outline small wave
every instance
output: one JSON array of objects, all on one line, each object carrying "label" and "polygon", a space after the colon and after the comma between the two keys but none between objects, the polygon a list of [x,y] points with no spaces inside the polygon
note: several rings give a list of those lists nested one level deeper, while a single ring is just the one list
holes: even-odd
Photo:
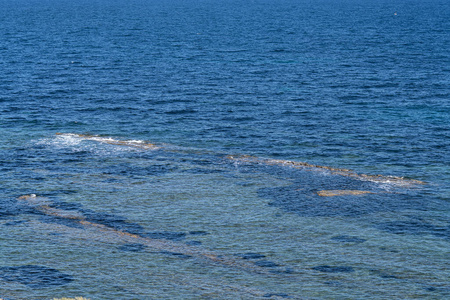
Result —
[{"label": "small wave", "polygon": [[161,148],[149,142],[138,140],[120,140],[114,139],[110,137],[103,137],[96,135],[81,134],[65,133],[56,133],[56,135],[62,138],[69,145],[74,145],[79,144],[82,140],[87,140],[114,145],[125,146],[143,149],[150,150],[155,150]]}]

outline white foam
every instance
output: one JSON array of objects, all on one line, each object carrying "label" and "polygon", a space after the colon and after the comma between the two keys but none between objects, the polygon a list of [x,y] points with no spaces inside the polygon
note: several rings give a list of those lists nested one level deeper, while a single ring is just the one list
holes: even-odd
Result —
[{"label": "white foam", "polygon": [[362,181],[367,181],[376,183],[385,189],[393,186],[409,188],[419,185],[425,184],[424,182],[417,180],[400,177],[380,175],[375,175],[359,174],[353,171],[346,169],[342,169],[324,166],[315,165],[303,162],[298,162],[286,160],[270,159],[266,159],[257,157],[247,156],[236,157],[232,156],[227,157],[235,163],[240,162],[261,164],[272,165],[276,165],[298,169],[314,170],[323,174],[347,176]]}]

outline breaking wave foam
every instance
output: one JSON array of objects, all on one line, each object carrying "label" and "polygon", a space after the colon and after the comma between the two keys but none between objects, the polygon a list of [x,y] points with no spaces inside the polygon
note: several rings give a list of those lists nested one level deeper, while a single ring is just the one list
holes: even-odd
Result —
[{"label": "breaking wave foam", "polygon": [[57,136],[62,138],[67,144],[72,145],[78,144],[84,140],[94,141],[114,145],[125,146],[139,148],[149,150],[154,150],[159,149],[159,147],[151,143],[146,142],[141,140],[120,140],[114,139],[110,137],[103,137],[95,135],[80,134],[66,133],[56,133]]},{"label": "breaking wave foam", "polygon": [[[357,180],[374,182],[386,187],[391,186],[411,187],[425,184],[425,182],[413,179],[408,179],[403,177],[382,175],[377,175],[359,174],[351,170],[311,164],[305,162],[301,162],[286,160],[264,158],[246,155],[232,156],[234,155],[224,155],[225,158],[236,163],[259,164],[276,166],[280,166],[304,170],[314,170],[320,172],[325,172],[332,175],[337,175],[350,177]],[[145,150],[154,150],[163,149],[169,152],[183,150],[179,147],[164,145],[158,145],[142,140],[120,140],[109,137],[103,137],[96,135],[68,133],[57,133],[58,143],[65,146],[74,146],[79,144],[83,141],[92,141],[107,144],[135,148]],[[198,150],[190,149],[193,153],[198,153]],[[184,149],[185,151],[189,151],[189,149]]]}]

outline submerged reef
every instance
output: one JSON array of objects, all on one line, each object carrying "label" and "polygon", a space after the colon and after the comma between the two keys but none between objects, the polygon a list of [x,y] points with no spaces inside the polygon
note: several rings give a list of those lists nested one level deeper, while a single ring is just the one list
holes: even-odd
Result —
[{"label": "submerged reef", "polygon": [[74,280],[72,276],[61,272],[55,269],[43,266],[35,265],[26,265],[22,266],[6,266],[0,267],[0,279],[10,282],[17,282],[25,285],[30,287],[34,289],[47,288],[49,287],[67,284]]},{"label": "submerged reef", "polygon": [[350,243],[359,244],[364,242],[367,240],[355,236],[341,235],[340,236],[336,236],[331,238],[331,240],[343,243]]},{"label": "submerged reef", "polygon": [[51,300],[90,300],[90,299],[82,297],[78,297],[72,298],[62,297],[64,298],[54,298]]},{"label": "submerged reef", "polygon": [[124,244],[118,247],[118,249],[122,251],[135,252],[142,252],[147,248],[144,244],[136,243],[126,243],[128,244]]},{"label": "submerged reef", "polygon": [[369,191],[353,190],[322,190],[317,192],[318,195],[324,197],[342,196],[347,195],[359,195],[370,194],[374,193]]},{"label": "submerged reef", "polygon": [[270,166],[276,166],[289,167],[300,170],[319,171],[326,171],[333,175],[338,175],[352,178],[363,181],[379,182],[380,183],[387,182],[402,186],[412,186],[426,183],[422,181],[395,176],[375,175],[359,174],[351,170],[311,164],[304,162],[300,162],[287,160],[269,159],[246,155],[236,156],[228,155],[227,159],[238,162],[245,163],[258,164]]},{"label": "submerged reef", "polygon": [[312,268],[312,269],[320,272],[329,273],[349,273],[354,272],[354,271],[353,267],[349,266],[338,266],[320,265],[322,266],[317,266]]},{"label": "submerged reef", "polygon": [[450,225],[440,225],[432,224],[423,220],[419,219],[410,219],[408,220],[399,220],[379,223],[375,225],[377,229],[391,233],[401,235],[405,234],[416,235],[431,235],[449,240],[450,240]]},{"label": "submerged reef", "polygon": [[[172,232],[147,232],[139,225],[127,222],[125,218],[123,218],[108,214],[98,214],[92,211],[79,208],[76,210],[67,210],[59,207],[67,207],[63,204],[53,203],[46,197],[39,197],[35,195],[26,195],[18,198],[19,201],[24,201],[29,204],[35,210],[37,214],[47,218],[46,223],[53,223],[65,226],[56,228],[68,232],[72,229],[86,231],[86,237],[123,244],[118,249],[124,251],[138,252],[146,250],[151,252],[165,254],[173,257],[184,258],[196,258],[222,265],[236,268],[255,273],[269,274],[268,268],[272,268],[279,265],[273,262],[259,261],[254,262],[238,257],[232,257],[206,250],[197,246],[178,242],[187,234]],[[202,231],[191,231],[192,235],[204,235],[208,232]]]},{"label": "submerged reef", "polygon": [[409,198],[407,195],[397,194],[372,194],[367,193],[363,196],[359,195],[335,195],[331,197],[318,196],[317,192],[306,189],[299,189],[297,184],[288,186],[280,187],[262,188],[257,192],[260,197],[271,199],[270,205],[275,206],[289,212],[293,212],[301,216],[309,217],[322,216],[356,216],[378,212],[389,211],[396,211],[417,208],[423,209],[425,205],[421,201]]},{"label": "submerged reef", "polygon": [[309,217],[326,216],[358,216],[377,212],[394,211],[398,211],[406,209],[423,209],[427,207],[427,203],[421,199],[413,195],[411,191],[398,190],[385,190],[383,186],[376,182],[360,180],[357,178],[339,175],[333,175],[326,173],[313,173],[305,171],[299,172],[288,172],[279,166],[269,166],[262,169],[271,174],[275,174],[279,177],[283,178],[292,184],[285,186],[266,187],[258,189],[258,195],[263,198],[270,199],[269,205],[277,207],[289,212],[293,212],[301,216]]},{"label": "submerged reef", "polygon": [[[164,255],[176,259],[196,259],[203,262],[256,274],[261,274],[273,276],[277,274],[294,274],[293,270],[289,268],[284,269],[275,262],[260,259],[265,256],[252,253],[246,253],[243,258],[238,255],[232,256],[207,250],[203,248],[172,240],[161,238],[151,238],[143,234],[128,233],[123,227],[114,227],[94,222],[92,218],[81,213],[84,209],[74,210],[65,210],[57,207],[64,207],[64,205],[55,205],[47,198],[34,195],[19,196],[19,200],[29,204],[36,212],[36,214],[49,217],[49,223],[34,222],[29,224],[42,225],[48,230],[62,232],[73,235],[80,238],[110,243],[115,245],[119,244],[118,249],[122,251],[137,252],[144,252]],[[57,270],[38,266],[27,266],[23,267],[0,267],[0,278],[9,281],[15,281],[38,288],[45,286],[65,284],[73,280],[71,276],[61,273]],[[226,290],[230,288],[235,291],[254,297],[260,297],[276,299],[289,298],[286,293],[271,293],[267,291],[240,286],[221,285],[220,280],[216,287],[220,290]],[[79,226],[69,226],[56,222],[56,226],[52,226],[50,219],[59,220],[64,219]],[[192,235],[204,235],[208,232],[200,231],[191,231]],[[109,215],[107,225],[111,220]],[[126,220],[120,220],[120,225]]]}]

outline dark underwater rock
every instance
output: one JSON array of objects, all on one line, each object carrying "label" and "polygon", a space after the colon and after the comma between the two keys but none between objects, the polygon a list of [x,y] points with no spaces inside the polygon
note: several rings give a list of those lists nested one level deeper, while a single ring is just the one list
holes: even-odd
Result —
[{"label": "dark underwater rock", "polygon": [[112,166],[103,169],[103,173],[109,175],[114,175],[125,176],[129,178],[133,178],[135,176],[160,176],[172,171],[176,171],[177,167],[170,165],[165,165],[165,164],[145,166],[145,167],[134,166],[124,163]]},{"label": "dark underwater rock", "polygon": [[70,275],[63,273],[56,269],[50,268],[44,266],[32,265],[26,265],[24,266],[12,266],[0,267],[0,278],[5,281],[21,283],[34,289],[44,288],[61,285],[67,284],[74,280]]},{"label": "dark underwater rock", "polygon": [[82,209],[82,205],[79,203],[72,203],[60,201],[54,201],[48,206],[55,208],[65,210],[80,210]]},{"label": "dark underwater rock", "polygon": [[104,225],[118,231],[126,232],[131,234],[142,235],[146,233],[144,228],[140,225],[135,223],[128,222],[126,218],[118,215],[103,213],[96,212],[88,209],[79,209],[78,211],[82,213],[85,218],[85,220],[90,222]]},{"label": "dark underwater rock", "polygon": [[178,258],[191,258],[192,256],[181,253],[168,251],[160,251],[159,253],[171,256]]},{"label": "dark underwater rock", "polygon": [[6,198],[0,199],[0,219],[3,218],[9,218],[9,217],[32,211],[29,207],[25,205],[21,205],[16,199],[12,199],[11,199]]},{"label": "dark underwater rock", "polygon": [[266,260],[262,260],[254,262],[254,264],[260,267],[269,268],[278,267],[279,265],[274,262]]},{"label": "dark underwater rock", "polygon": [[336,236],[331,238],[331,240],[337,241],[343,243],[353,243],[357,244],[362,243],[366,241],[366,239],[359,238],[355,236],[339,235],[341,236]]},{"label": "dark underwater rock", "polygon": [[324,197],[330,197],[339,196],[354,195],[352,196],[359,195],[370,194],[374,193],[369,191],[355,190],[321,190],[317,192],[318,195]]},{"label": "dark underwater rock", "polygon": [[[295,213],[301,216],[310,217],[325,216],[323,217],[340,216],[358,216],[377,212],[390,211],[398,211],[406,209],[422,209],[427,205],[416,199],[410,198],[406,195],[400,194],[376,193],[367,193],[362,196],[346,195],[337,195],[333,197],[325,197],[317,195],[317,190],[312,189],[315,183],[311,183],[309,187],[299,188],[300,184],[295,184],[288,186],[263,188],[258,191],[258,196],[272,200],[269,205],[281,208],[286,211]],[[365,183],[361,185],[371,185]]]},{"label": "dark underwater rock", "polygon": [[141,236],[153,239],[164,239],[177,241],[182,240],[186,237],[186,233],[182,232],[147,232],[143,234],[141,234]]},{"label": "dark underwater rock", "polygon": [[263,297],[268,298],[276,297],[287,298],[292,298],[292,297],[285,293],[267,293],[263,295]]},{"label": "dark underwater rock", "polygon": [[269,271],[270,273],[275,274],[292,274],[296,273],[295,270],[289,267],[285,267],[287,268],[274,269]]},{"label": "dark underwater rock", "polygon": [[79,220],[63,218],[61,217],[42,214],[40,217],[39,221],[50,224],[57,224],[73,228],[81,229],[85,228],[77,221]]},{"label": "dark underwater rock", "polygon": [[248,253],[238,254],[237,256],[241,257],[243,259],[261,259],[266,257],[265,255],[257,253],[250,252]]},{"label": "dark underwater rock", "polygon": [[396,234],[424,235],[428,234],[447,239],[450,239],[450,226],[438,226],[419,219],[414,219],[410,220],[399,220],[388,222],[379,223],[374,226],[381,230]]},{"label": "dark underwater rock", "polygon": [[200,174],[211,174],[222,173],[226,172],[225,170],[217,169],[213,169],[197,168],[193,168],[191,169],[187,169],[182,171],[183,173]]},{"label": "dark underwater rock", "polygon": [[450,285],[446,284],[448,285],[441,286],[425,285],[424,284],[423,289],[428,292],[432,292],[434,294],[441,294],[440,298],[438,297],[436,298],[443,299],[450,294]]},{"label": "dark underwater rock", "polygon": [[202,244],[202,242],[193,240],[191,241],[186,241],[185,244],[187,245],[194,246],[198,246]]},{"label": "dark underwater rock", "polygon": [[210,234],[206,231],[189,231],[189,234],[191,235],[202,236]]},{"label": "dark underwater rock", "polygon": [[128,244],[124,244],[118,247],[118,249],[122,251],[133,252],[143,252],[147,247],[146,245],[138,243],[132,243]]},{"label": "dark underwater rock", "polygon": [[375,275],[381,278],[386,279],[398,279],[400,278],[396,276],[392,274],[391,274],[386,271],[374,269],[369,270]]},{"label": "dark underwater rock", "polygon": [[338,266],[320,265],[322,266],[318,266],[311,268],[314,270],[327,273],[349,273],[354,272],[354,269],[352,267],[348,266]]},{"label": "dark underwater rock", "polygon": [[341,287],[343,286],[342,282],[338,281],[327,281],[323,283],[325,284],[332,287]]},{"label": "dark underwater rock", "polygon": [[16,226],[27,222],[23,220],[13,220],[9,222],[8,222],[2,225],[7,226]]},{"label": "dark underwater rock", "polygon": [[[322,216],[326,217],[339,216],[357,216],[379,212],[389,212],[410,209],[424,209],[431,204],[427,200],[416,196],[413,190],[402,190],[402,193],[392,192],[387,192],[378,181],[384,177],[358,176],[347,176],[339,172],[333,173],[321,172],[306,168],[292,168],[287,165],[279,165],[275,163],[270,165],[251,165],[259,172],[263,172],[286,180],[292,183],[292,185],[267,187],[258,190],[258,196],[270,200],[269,205],[280,208],[285,211],[295,213],[301,216],[310,217]],[[390,179],[386,176],[385,180]]]}]

